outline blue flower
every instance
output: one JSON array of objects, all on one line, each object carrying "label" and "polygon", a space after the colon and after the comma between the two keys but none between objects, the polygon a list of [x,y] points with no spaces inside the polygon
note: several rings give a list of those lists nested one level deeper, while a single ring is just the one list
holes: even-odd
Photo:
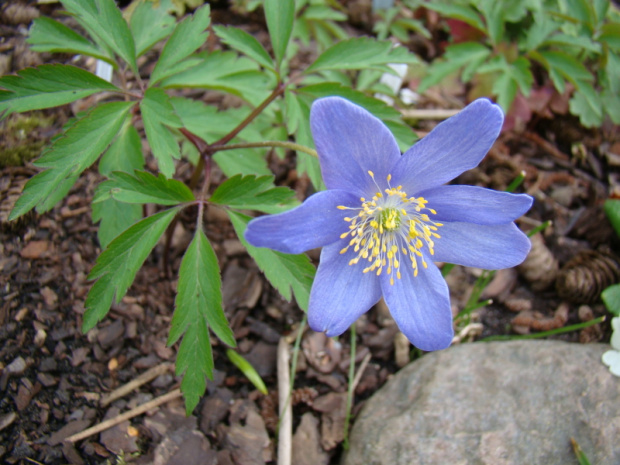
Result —
[{"label": "blue flower", "polygon": [[288,212],[256,218],[249,223],[244,237],[251,245],[296,254],[318,247],[323,247],[309,302],[308,319],[310,327],[331,336],[342,334],[352,323],[383,297],[399,328],[416,347],[426,351],[443,349],[449,346],[453,337],[452,315],[448,287],[433,260],[487,269],[498,269],[512,267],[522,262],[530,249],[530,241],[512,222],[529,210],[532,203],[531,196],[506,193],[473,186],[444,185],[465,171],[478,165],[497,138],[503,123],[503,114],[498,106],[485,99],[476,100],[455,116],[443,122],[402,155],[392,134],[382,122],[364,109],[338,96],[316,100],[311,109],[310,122],[325,184],[328,190],[311,195],[303,204]]}]

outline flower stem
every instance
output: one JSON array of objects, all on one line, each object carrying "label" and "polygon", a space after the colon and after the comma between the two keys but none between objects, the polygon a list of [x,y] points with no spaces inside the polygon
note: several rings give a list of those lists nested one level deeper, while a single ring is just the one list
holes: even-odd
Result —
[{"label": "flower stem", "polygon": [[344,439],[343,446],[345,450],[349,450],[349,429],[351,418],[351,414],[354,392],[355,365],[356,347],[356,332],[355,323],[350,326],[350,356],[349,375],[346,408],[344,427]]},{"label": "flower stem", "polygon": [[314,157],[318,156],[316,151],[308,147],[289,141],[259,141],[255,142],[251,142],[232,144],[220,146],[213,144],[210,148],[213,152],[243,148],[266,147],[279,147],[291,149],[291,150],[303,152]]}]

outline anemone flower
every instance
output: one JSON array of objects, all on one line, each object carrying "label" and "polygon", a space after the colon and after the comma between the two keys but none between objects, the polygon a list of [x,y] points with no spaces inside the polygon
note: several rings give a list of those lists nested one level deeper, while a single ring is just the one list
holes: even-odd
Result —
[{"label": "anemone flower", "polygon": [[311,328],[331,336],[340,335],[383,297],[397,325],[413,345],[425,351],[444,349],[449,346],[453,337],[453,325],[448,286],[433,261],[445,262],[486,269],[498,269],[512,267],[522,262],[530,249],[530,240],[514,225],[514,220],[524,214],[532,204],[531,196],[500,192],[480,187],[444,184],[479,164],[497,138],[503,123],[503,113],[499,107],[486,99],[476,100],[459,113],[436,126],[434,130],[402,155],[392,134],[381,121],[359,106],[339,97],[327,97],[315,101],[311,109],[310,122],[326,190],[312,195],[301,205],[285,213],[259,217],[249,223],[244,237],[250,244],[286,253],[298,254],[313,248],[323,247],[318,268],[309,299],[308,320]]}]

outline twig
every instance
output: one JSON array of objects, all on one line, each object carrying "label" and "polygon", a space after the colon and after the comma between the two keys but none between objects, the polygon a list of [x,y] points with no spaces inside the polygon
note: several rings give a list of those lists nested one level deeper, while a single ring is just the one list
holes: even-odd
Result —
[{"label": "twig", "polygon": [[279,410],[280,422],[278,434],[278,452],[277,465],[291,465],[292,457],[292,407],[290,401],[289,392],[290,384],[289,380],[290,376],[289,369],[289,345],[283,336],[278,343],[277,354],[278,392],[279,402]]},{"label": "twig", "polygon": [[182,396],[180,389],[176,389],[168,393],[143,404],[133,409],[108,420],[102,422],[81,432],[68,437],[65,441],[72,443],[76,442],[106,430],[124,421],[139,415],[145,412],[168,402]]},{"label": "twig", "polygon": [[446,119],[456,114],[462,110],[458,109],[401,109],[400,111],[403,117],[411,119],[432,120],[441,120]]},{"label": "twig", "polygon": [[124,385],[111,392],[111,393],[101,399],[100,403],[103,408],[115,400],[124,396],[146,383],[147,383],[170,370],[172,366],[170,363],[166,362],[150,369],[141,375]]},{"label": "twig", "polygon": [[370,352],[366,354],[366,355],[362,361],[353,381],[352,386],[353,391],[355,391],[368,364],[371,358],[372,357]]}]

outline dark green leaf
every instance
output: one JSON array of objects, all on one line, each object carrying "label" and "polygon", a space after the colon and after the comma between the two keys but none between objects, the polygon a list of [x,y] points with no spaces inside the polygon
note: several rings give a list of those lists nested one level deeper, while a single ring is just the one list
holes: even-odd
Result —
[{"label": "dark green leaf", "polygon": [[267,213],[277,213],[288,210],[297,203],[294,196],[296,194],[291,189],[284,187],[275,187],[273,184],[273,177],[269,176],[265,176],[257,177],[252,175],[248,176],[237,175],[228,179],[218,187],[209,200],[213,203],[243,210],[256,210]]},{"label": "dark green leaf", "polygon": [[45,17],[35,18],[29,32],[29,36],[26,42],[30,44],[33,51],[40,52],[57,52],[87,55],[107,61],[111,64],[116,65],[114,59],[87,39],[65,25],[50,18]]},{"label": "dark green leaf", "polygon": [[579,81],[584,81],[588,82],[594,80],[594,76],[590,72],[583,63],[567,53],[554,51],[540,51],[539,54],[543,59],[543,63],[548,69],[551,68],[555,69],[566,79],[575,85],[575,87],[579,88]]},{"label": "dark green leaf", "polygon": [[148,172],[136,171],[133,176],[120,170],[110,173],[110,180],[104,182],[99,185],[94,196],[93,203],[100,202],[112,198],[123,203],[138,204],[152,203],[171,206],[194,201],[195,198],[190,189],[183,183],[177,180],[167,178],[161,174],[157,177]]},{"label": "dark green leaf", "polygon": [[295,12],[295,0],[265,0],[264,7],[265,15],[275,57],[276,57],[276,67],[279,68],[286,51],[293,28]]},{"label": "dark green leaf", "polygon": [[5,76],[0,79],[0,86],[7,91],[0,90],[0,115],[3,111],[12,112],[21,112],[58,106],[86,97],[97,92],[108,91],[120,91],[117,87],[85,70],[69,65],[54,64],[56,65],[45,65],[35,68],[27,68],[19,72],[17,76]]},{"label": "dark green leaf", "polygon": [[330,47],[317,58],[305,71],[307,73],[330,69],[338,70],[349,69],[360,69],[377,67],[391,63],[418,63],[419,59],[404,47],[395,47],[391,41],[381,41],[366,37],[360,37],[339,42]]},{"label": "dark green leaf", "polygon": [[248,33],[241,29],[230,26],[227,27],[218,25],[214,27],[215,33],[228,45],[232,48],[239,51],[268,69],[274,70],[272,59],[264,48],[256,38]]},{"label": "dark green leaf", "polygon": [[167,345],[173,345],[183,334],[183,338],[177,357],[176,371],[177,375],[185,374],[181,387],[185,398],[188,415],[193,410],[206,387],[205,376],[213,378],[213,362],[208,331],[209,326],[221,341],[232,347],[237,345],[222,308],[221,282],[217,258],[203,231],[199,230],[195,235],[183,258],[179,271],[179,278],[177,296],[175,300],[175,308]]},{"label": "dark green leaf", "polygon": [[210,23],[210,8],[208,4],[195,11],[193,15],[187,17],[176,26],[172,35],[165,45],[154,69],[151,75],[151,85],[172,74],[172,70],[176,71],[174,66],[186,58],[204,44],[208,36],[207,29]]},{"label": "dark green leaf", "polygon": [[109,199],[101,202],[92,204],[92,219],[93,223],[99,223],[99,227],[97,234],[101,248],[105,248],[120,234],[142,218],[143,213],[141,205],[129,205],[118,201],[110,197]]},{"label": "dark green leaf", "polygon": [[201,88],[218,90],[237,95],[255,106],[261,102],[269,95],[275,83],[273,75],[259,70],[256,62],[244,57],[239,57],[235,52],[216,52],[201,56],[205,57],[196,66],[174,75],[162,81],[161,86],[165,87],[186,88]]},{"label": "dark green leaf", "polygon": [[601,33],[598,38],[599,41],[607,43],[611,49],[615,50],[616,52],[620,51],[620,23],[616,22],[610,22],[602,26]]},{"label": "dark green leaf", "polygon": [[57,201],[58,191],[63,190],[68,191],[80,173],[90,166],[109,145],[117,134],[134,104],[133,102],[112,102],[98,106],[68,129],[65,134],[57,139],[52,146],[35,164],[48,169],[34,176],[26,185],[23,193],[16,203],[9,219],[17,218],[36,206],[38,211],[45,211],[54,206],[47,199],[52,196]]},{"label": "dark green leaf", "polygon": [[607,199],[604,204],[604,210],[618,237],[620,237],[620,200],[614,199]]},{"label": "dark green leaf", "polygon": [[294,293],[298,305],[307,312],[310,291],[315,273],[315,269],[306,255],[297,255],[285,254],[265,248],[259,248],[251,246],[245,241],[244,234],[247,224],[251,218],[240,213],[229,210],[228,213],[234,228],[240,240],[270,282],[288,302]]},{"label": "dark green leaf", "polygon": [[155,3],[145,1],[137,6],[131,15],[130,26],[131,31],[134,37],[137,56],[140,56],[151,48],[152,46],[172,33],[175,23],[175,18],[168,14],[168,10],[169,1],[162,1],[156,8]]},{"label": "dark green leaf", "polygon": [[123,18],[121,12],[113,0],[61,0],[68,12],[72,13],[78,20],[88,31],[93,38],[97,38],[113,51],[126,62],[134,73],[137,74],[136,52],[133,37],[127,23]]},{"label": "dark green leaf", "polygon": [[86,332],[94,327],[108,312],[112,303],[119,303],[132,283],[136,274],[180,208],[174,208],[157,213],[144,219],[132,226],[122,234],[112,241],[97,259],[96,264],[87,278],[96,281],[89,292],[85,304],[82,331]]},{"label": "dark green leaf", "polygon": [[146,136],[154,156],[157,160],[160,171],[167,177],[171,177],[174,173],[174,167],[173,158],[177,159],[180,158],[180,149],[176,138],[169,128],[179,128],[182,124],[180,120],[176,114],[167,94],[161,89],[153,88],[149,88],[145,93],[144,97],[140,104]]}]

